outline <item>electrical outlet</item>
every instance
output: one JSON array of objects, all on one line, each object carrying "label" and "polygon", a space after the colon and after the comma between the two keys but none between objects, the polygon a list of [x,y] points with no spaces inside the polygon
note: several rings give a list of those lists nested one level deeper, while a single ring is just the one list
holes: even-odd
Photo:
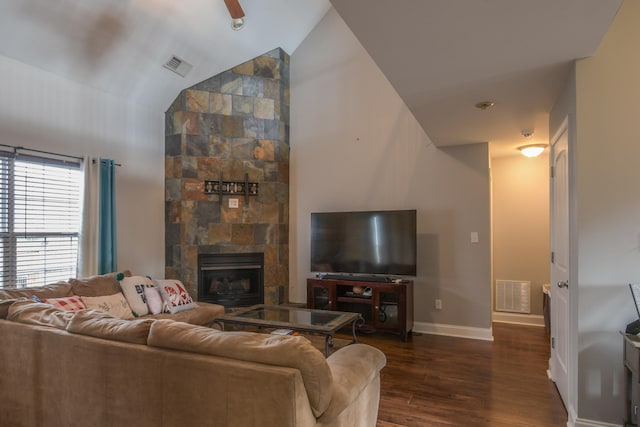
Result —
[{"label": "electrical outlet", "polygon": [[435,309],[440,310],[442,309],[442,300],[440,299],[435,299]]},{"label": "electrical outlet", "polygon": [[229,201],[229,208],[237,208],[239,207],[238,200],[237,198],[230,198]]}]

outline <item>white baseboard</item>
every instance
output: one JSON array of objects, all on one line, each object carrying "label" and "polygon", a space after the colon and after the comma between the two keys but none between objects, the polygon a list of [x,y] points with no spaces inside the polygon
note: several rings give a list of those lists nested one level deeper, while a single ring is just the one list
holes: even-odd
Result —
[{"label": "white baseboard", "polygon": [[619,424],[607,423],[599,421],[578,418],[576,412],[573,407],[568,409],[569,419],[567,423],[567,427],[623,427],[625,424]]},{"label": "white baseboard", "polygon": [[567,415],[568,413],[567,427],[576,427],[576,424],[577,414],[573,405],[569,404],[567,406],[566,404]]},{"label": "white baseboard", "polygon": [[468,338],[489,341],[493,341],[492,328],[482,328],[453,325],[428,323],[424,322],[414,322],[413,331],[427,334],[451,336],[455,337]]},{"label": "white baseboard", "polygon": [[540,315],[522,314],[517,313],[497,312],[492,312],[492,321],[495,322],[515,324],[531,326],[538,326],[545,327],[544,316]]},{"label": "white baseboard", "polygon": [[615,424],[599,422],[600,421],[587,420],[578,418],[577,420],[576,418],[575,424],[572,426],[568,423],[567,422],[568,427],[622,427],[624,426],[621,424]]}]

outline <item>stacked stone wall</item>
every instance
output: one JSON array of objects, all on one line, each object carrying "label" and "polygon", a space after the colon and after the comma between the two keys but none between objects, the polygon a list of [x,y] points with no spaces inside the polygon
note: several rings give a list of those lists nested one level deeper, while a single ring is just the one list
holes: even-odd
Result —
[{"label": "stacked stone wall", "polygon": [[[183,280],[192,295],[197,295],[197,257],[199,253],[240,253],[263,252],[265,256],[265,304],[277,304],[288,300],[289,159],[289,57],[281,48],[270,52],[181,91],[165,115],[165,207],[166,277]],[[249,182],[259,183],[259,194],[246,199],[244,195],[222,196],[204,193],[206,180],[244,181],[246,174]],[[230,198],[238,199],[238,208],[230,208]]]}]

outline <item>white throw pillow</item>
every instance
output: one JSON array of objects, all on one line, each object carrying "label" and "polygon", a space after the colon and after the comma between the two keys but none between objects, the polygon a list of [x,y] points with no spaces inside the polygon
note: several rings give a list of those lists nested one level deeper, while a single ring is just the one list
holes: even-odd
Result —
[{"label": "white throw pillow", "polygon": [[134,316],[128,303],[123,294],[120,292],[112,295],[93,297],[81,297],[81,298],[87,309],[94,309],[103,311],[109,313],[114,316],[124,319],[133,319]]},{"label": "white throw pillow", "polygon": [[154,280],[154,283],[159,290],[164,300],[168,305],[171,314],[197,307],[196,304],[188,293],[181,281],[177,280]]},{"label": "white throw pillow", "polygon": [[154,286],[150,287],[145,287],[144,292],[149,309],[152,314],[159,314],[165,312],[169,312],[168,305],[164,301],[162,297],[158,288]]},{"label": "white throw pillow", "polygon": [[147,287],[154,287],[153,282],[148,277],[140,276],[132,276],[130,277],[125,277],[120,280],[120,286],[125,297],[130,306],[135,317],[140,317],[149,314],[149,308],[146,299],[144,289]]}]

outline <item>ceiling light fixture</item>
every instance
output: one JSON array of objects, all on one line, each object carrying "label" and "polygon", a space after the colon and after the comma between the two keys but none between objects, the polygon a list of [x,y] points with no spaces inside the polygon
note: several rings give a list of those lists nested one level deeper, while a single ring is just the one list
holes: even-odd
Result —
[{"label": "ceiling light fixture", "polygon": [[485,110],[494,106],[496,104],[492,101],[483,101],[475,104],[475,107],[482,110]]},{"label": "ceiling light fixture", "polygon": [[237,31],[243,28],[245,24],[245,14],[238,0],[224,0],[226,6],[230,14],[232,19],[231,24],[232,29]]},{"label": "ceiling light fixture", "polygon": [[[518,149],[524,156],[532,158],[540,155],[544,151],[547,146],[546,144],[529,144],[518,147]],[[527,139],[531,138],[534,132],[533,130],[522,130],[521,133],[523,137]]]},{"label": "ceiling light fixture", "polygon": [[233,30],[237,31],[243,28],[245,23],[245,19],[243,18],[235,18],[237,19],[232,19],[231,26]]},{"label": "ceiling light fixture", "polygon": [[524,156],[529,157],[536,157],[540,155],[545,149],[548,146],[545,144],[528,144],[530,145],[526,145],[518,147],[518,149]]}]

